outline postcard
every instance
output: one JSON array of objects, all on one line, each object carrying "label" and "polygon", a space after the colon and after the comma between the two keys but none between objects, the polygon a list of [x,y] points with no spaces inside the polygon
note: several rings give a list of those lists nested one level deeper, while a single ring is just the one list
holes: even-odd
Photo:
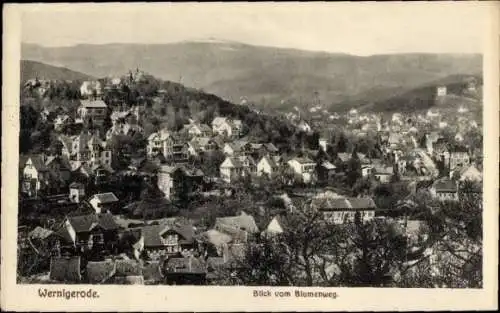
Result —
[{"label": "postcard", "polygon": [[2,103],[2,242],[1,308],[12,311],[386,311],[481,310],[497,308],[499,133],[499,7],[497,2],[368,3],[277,3],[149,3],[7,4],[4,8]]}]

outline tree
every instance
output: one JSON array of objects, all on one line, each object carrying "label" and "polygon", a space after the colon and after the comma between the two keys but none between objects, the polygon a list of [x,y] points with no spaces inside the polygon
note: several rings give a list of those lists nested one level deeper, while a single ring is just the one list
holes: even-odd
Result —
[{"label": "tree", "polygon": [[387,286],[392,283],[394,272],[404,263],[406,254],[406,240],[404,236],[396,231],[391,222],[378,220],[374,220],[367,223],[356,223],[347,225],[344,229],[346,235],[350,240],[350,246],[352,262],[341,264],[341,282],[349,286],[370,286],[374,287]]},{"label": "tree", "polygon": [[352,152],[351,158],[350,159],[347,163],[346,176],[347,174],[347,181],[348,185],[352,187],[359,178],[362,177],[361,168],[361,162],[357,154],[357,150],[355,146]]},{"label": "tree", "polygon": [[240,267],[244,269],[238,275],[243,284],[248,284],[292,286],[309,286],[325,284],[325,280],[331,279],[324,272],[327,263],[331,264],[327,256],[333,253],[332,247],[336,246],[334,238],[336,229],[331,225],[326,223],[320,213],[307,209],[295,214],[288,215],[282,219],[286,225],[286,231],[276,237],[262,237],[258,243],[251,244],[245,256],[240,262]]}]

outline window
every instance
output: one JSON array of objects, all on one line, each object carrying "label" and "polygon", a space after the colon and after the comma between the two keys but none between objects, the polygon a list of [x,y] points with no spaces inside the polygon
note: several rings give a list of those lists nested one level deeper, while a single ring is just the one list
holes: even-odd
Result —
[{"label": "window", "polygon": [[100,243],[101,245],[104,241],[103,234],[101,233],[96,233],[91,236],[91,240],[95,243]]}]

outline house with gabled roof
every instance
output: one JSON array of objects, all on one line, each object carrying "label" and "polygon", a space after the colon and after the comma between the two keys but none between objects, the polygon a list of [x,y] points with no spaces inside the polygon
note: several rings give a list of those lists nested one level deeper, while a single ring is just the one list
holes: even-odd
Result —
[{"label": "house with gabled roof", "polygon": [[46,157],[42,154],[28,156],[26,160],[22,172],[22,183],[21,190],[31,196],[37,196],[40,190],[48,187],[50,183],[50,177],[49,168],[45,165]]},{"label": "house with gabled roof", "polygon": [[50,261],[50,271],[49,275],[50,279],[57,282],[70,283],[80,283],[82,279],[81,270],[81,260],[80,256],[74,256],[72,257],[52,257]]},{"label": "house with gabled roof", "polygon": [[372,172],[376,179],[382,183],[386,183],[390,182],[391,178],[394,174],[394,168],[393,166],[389,166],[377,165],[378,166],[374,166]]},{"label": "house with gabled roof", "polygon": [[458,187],[457,183],[449,179],[446,178],[435,181],[430,189],[430,193],[437,199],[443,201],[458,201],[459,198],[458,193]]},{"label": "house with gabled roof", "polygon": [[147,153],[148,157],[151,158],[159,154],[161,154],[168,160],[172,161],[176,163],[182,163],[188,161],[189,151],[188,138],[178,133],[170,132],[166,130],[161,131],[156,133],[152,133],[148,138]]},{"label": "house with gabled roof", "polygon": [[140,252],[146,254],[149,259],[153,260],[157,260],[166,256],[171,256],[183,253],[191,253],[197,248],[195,237],[195,229],[193,225],[186,223],[162,224],[155,225],[148,225],[137,228],[132,228],[127,231],[139,231],[138,233],[137,244],[135,248]]},{"label": "house with gabled roof", "polygon": [[192,123],[184,125],[183,130],[184,131],[191,137],[208,137],[212,135],[212,128],[205,124],[197,123]]},{"label": "house with gabled roof", "polygon": [[260,176],[264,174],[268,175],[270,177],[274,174],[279,170],[279,165],[275,160],[275,159],[268,156],[263,156],[257,164],[257,175]]},{"label": "house with gabled roof", "polygon": [[165,278],[165,282],[170,285],[201,285],[205,284],[206,280],[206,267],[204,262],[199,258],[192,256],[186,256],[184,257],[175,257],[165,260],[163,268],[163,273]]},{"label": "house with gabled roof", "polygon": [[372,198],[368,197],[361,197],[355,198],[342,196],[334,193],[329,192],[316,195],[311,202],[312,208],[321,212],[326,220],[336,224],[352,223],[358,219],[362,222],[367,222],[374,218],[375,216],[376,205]]},{"label": "house with gabled roof", "polygon": [[452,145],[454,146],[450,146],[448,150],[449,154],[449,169],[453,169],[457,167],[458,166],[466,166],[470,164],[471,159],[467,148],[463,146],[459,145]]},{"label": "house with gabled roof", "polygon": [[316,163],[310,159],[306,158],[296,157],[287,162],[287,163],[293,170],[296,174],[300,176],[302,181],[305,183],[311,183],[313,180],[313,174],[315,173],[316,167]]},{"label": "house with gabled roof", "polygon": [[329,161],[328,160],[324,160],[319,166],[317,169],[319,179],[324,181],[328,181],[329,179],[333,178],[336,172],[337,168],[336,166]]},{"label": "house with gabled roof", "polygon": [[72,247],[78,251],[85,251],[95,249],[112,251],[118,240],[118,231],[119,227],[114,220],[114,217],[108,213],[103,214],[92,214],[76,216],[71,216],[67,217],[62,226],[57,233],[62,239],[61,246],[64,246],[65,248]]},{"label": "house with gabled roof", "polygon": [[271,219],[266,228],[263,232],[262,232],[264,236],[274,236],[279,235],[284,233],[287,228],[287,224],[284,218],[280,215],[276,215]]},{"label": "house with gabled roof", "polygon": [[250,236],[253,236],[259,233],[259,229],[257,225],[253,216],[249,215],[242,211],[240,215],[234,216],[222,217],[216,218],[214,229],[220,232],[230,235],[232,239],[231,242],[236,243],[247,242]]},{"label": "house with gabled roof", "polygon": [[164,194],[166,199],[173,199],[184,193],[190,193],[200,188],[203,182],[204,173],[199,169],[185,165],[176,165],[172,166],[164,165],[159,168],[157,183],[158,187]]},{"label": "house with gabled roof", "polygon": [[97,99],[90,100],[81,100],[81,104],[77,110],[77,118],[83,120],[87,119],[91,119],[93,123],[98,125],[102,125],[108,113],[108,108],[106,104],[103,100]]},{"label": "house with gabled roof", "polygon": [[244,167],[242,163],[239,158],[235,157],[227,157],[220,166],[220,173],[222,180],[228,183],[230,183],[242,176],[244,175]]},{"label": "house with gabled roof", "polygon": [[243,126],[242,121],[238,119],[234,119],[225,117],[215,117],[212,123],[212,129],[214,134],[220,134],[230,138],[238,138],[241,134]]},{"label": "house with gabled roof", "polygon": [[88,201],[94,210],[96,214],[111,212],[116,206],[118,203],[119,199],[111,192],[106,192],[108,193],[101,193],[93,195]]},{"label": "house with gabled roof", "polygon": [[98,81],[84,81],[81,86],[80,89],[80,94],[84,97],[100,96],[102,93],[102,84]]},{"label": "house with gabled roof", "polygon": [[108,146],[107,142],[100,139],[97,134],[81,132],[79,135],[69,137],[61,134],[58,139],[62,144],[62,155],[69,160],[70,164],[73,170],[81,165],[86,165],[90,167],[102,164],[107,167],[111,167],[112,155],[112,151]]}]

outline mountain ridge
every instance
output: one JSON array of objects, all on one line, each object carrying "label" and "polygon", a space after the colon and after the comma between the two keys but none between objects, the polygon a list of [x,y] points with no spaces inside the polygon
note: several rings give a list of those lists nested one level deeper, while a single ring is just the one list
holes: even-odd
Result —
[{"label": "mountain ridge", "polygon": [[290,100],[308,103],[315,101],[314,94],[323,103],[334,108],[336,104],[371,90],[398,89],[410,89],[455,74],[475,74],[482,71],[482,56],[475,54],[443,54],[421,53],[362,56],[285,48],[258,46],[241,43],[198,42],[185,41],[176,43],[160,44],[87,44],[69,47],[51,48],[30,44],[22,44],[22,57],[52,65],[67,67],[97,77],[121,75],[131,68],[139,68],[159,78],[177,82],[215,94],[226,100],[238,103],[243,96],[259,107],[270,110],[287,109],[286,103]]},{"label": "mountain ridge", "polygon": [[40,62],[31,60],[21,60],[21,81],[23,82],[27,80],[36,78],[44,80],[90,80],[95,78],[90,75],[64,67],[54,66]]}]

